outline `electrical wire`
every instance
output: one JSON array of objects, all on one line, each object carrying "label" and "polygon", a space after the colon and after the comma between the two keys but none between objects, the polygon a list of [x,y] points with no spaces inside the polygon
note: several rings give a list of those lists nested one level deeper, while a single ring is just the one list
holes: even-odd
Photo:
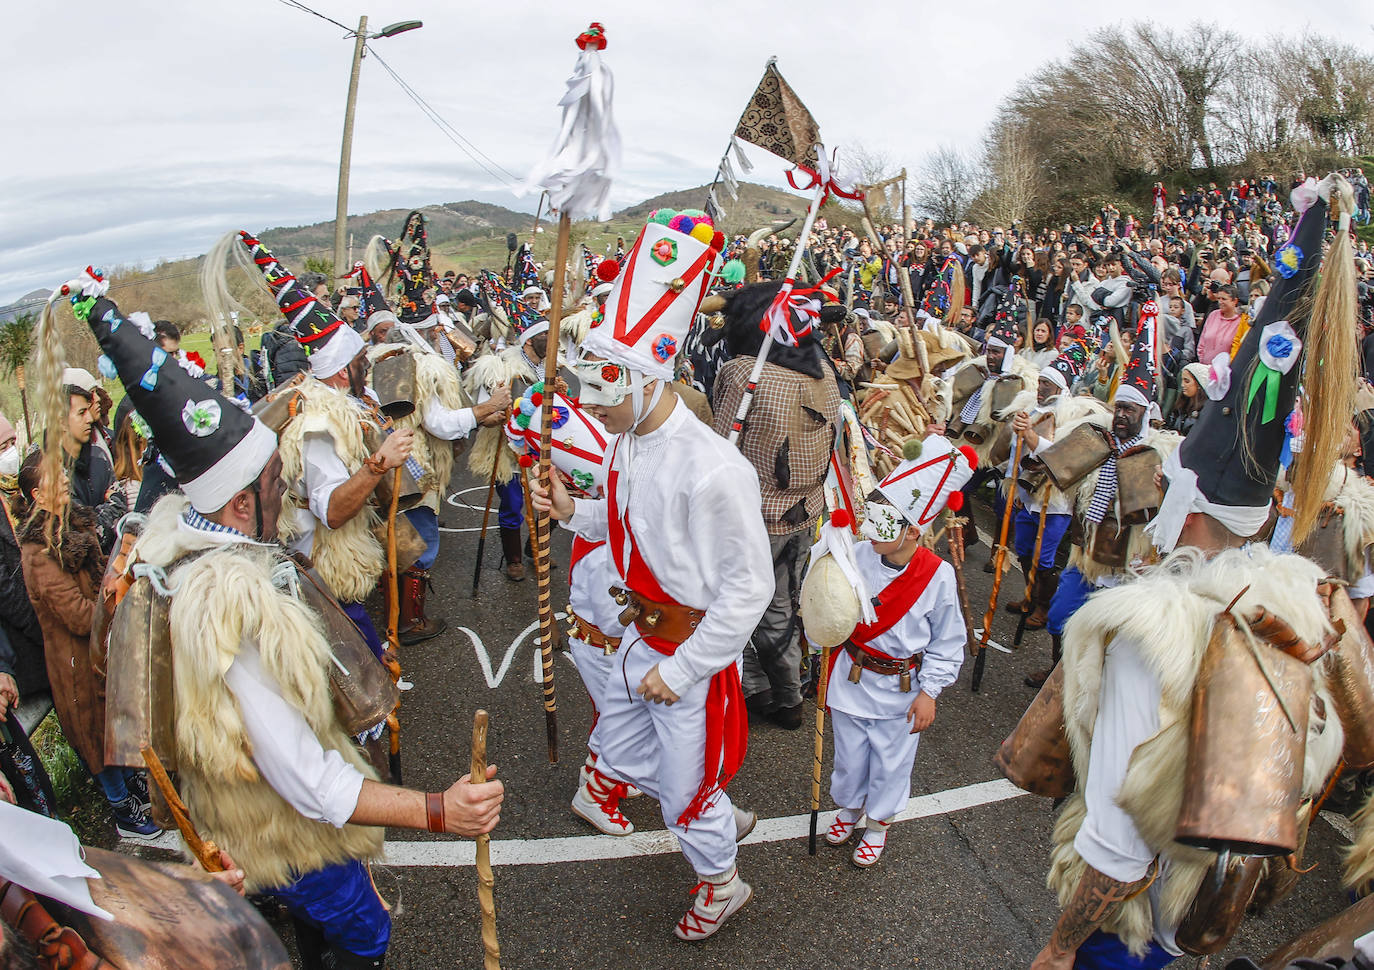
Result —
[{"label": "electrical wire", "polygon": [[351,34],[356,34],[356,30],[338,22],[327,16],[316,11],[297,0],[279,0],[279,2],[307,13],[333,24]]},{"label": "electrical wire", "polygon": [[372,45],[367,45],[367,50],[416,105],[453,143],[490,176],[512,187],[519,186],[521,180],[483,152],[448,122],[376,52]]}]

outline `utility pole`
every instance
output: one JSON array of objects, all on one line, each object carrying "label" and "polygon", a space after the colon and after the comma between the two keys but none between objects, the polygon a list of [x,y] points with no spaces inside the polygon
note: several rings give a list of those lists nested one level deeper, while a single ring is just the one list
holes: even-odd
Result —
[{"label": "utility pole", "polygon": [[351,149],[357,93],[362,59],[364,55],[367,37],[367,15],[362,15],[355,36],[355,47],[351,69],[343,131],[337,198],[334,250],[335,277],[347,272],[345,249],[349,177],[351,157]]}]

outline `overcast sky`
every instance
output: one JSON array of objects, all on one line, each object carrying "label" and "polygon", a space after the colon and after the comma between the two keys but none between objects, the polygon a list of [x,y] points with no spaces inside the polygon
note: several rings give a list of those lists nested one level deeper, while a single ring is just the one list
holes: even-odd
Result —
[{"label": "overcast sky", "polygon": [[[378,53],[454,127],[498,164],[522,179],[547,148],[559,121],[556,105],[577,53],[571,40],[594,18],[606,26],[625,158],[612,198],[617,209],[659,192],[707,182],[770,54],[815,116],[828,145],[861,144],[915,170],[926,151],[947,142],[970,148],[1015,81],[1092,29],[1118,21],[1133,8],[1084,0],[958,4],[881,0],[849,5],[813,0],[697,0],[665,6],[645,0],[534,3],[505,0],[309,0],[308,6],[351,26],[366,11],[371,31],[399,20],[423,19],[424,29],[373,41]],[[7,148],[0,159],[0,304],[63,280],[88,263],[109,266],[198,254],[227,229],[299,225],[333,218],[341,126],[352,46],[339,28],[277,0],[68,0],[11,5],[0,64]],[[374,59],[363,61],[352,164],[350,213],[478,198],[533,211],[535,199],[516,200],[504,183],[476,166],[414,105]],[[1346,4],[1251,0],[1202,8],[1193,0],[1155,0],[1139,11],[1182,28],[1201,8],[1258,41],[1276,25],[1333,34],[1366,47],[1374,37]],[[782,162],[755,150],[753,180],[782,185]]]}]

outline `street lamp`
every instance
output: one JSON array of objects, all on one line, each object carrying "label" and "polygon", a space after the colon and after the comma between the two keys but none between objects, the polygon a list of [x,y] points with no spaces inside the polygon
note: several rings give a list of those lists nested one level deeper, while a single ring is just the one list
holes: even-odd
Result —
[{"label": "street lamp", "polygon": [[351,158],[351,148],[356,100],[361,63],[368,40],[380,37],[389,37],[422,27],[422,22],[417,20],[403,21],[391,24],[376,33],[368,34],[367,29],[367,16],[362,16],[356,31],[351,33],[355,40],[343,133],[337,199],[334,253],[334,259],[336,276],[341,276],[351,268],[346,265],[346,231],[348,188]]}]

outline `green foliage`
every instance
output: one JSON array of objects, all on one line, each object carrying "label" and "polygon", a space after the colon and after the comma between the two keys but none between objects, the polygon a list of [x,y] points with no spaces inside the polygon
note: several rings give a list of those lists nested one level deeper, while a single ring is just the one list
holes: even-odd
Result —
[{"label": "green foliage", "polygon": [[50,712],[31,735],[31,741],[51,781],[59,817],[71,825],[82,843],[109,846],[112,842],[112,828],[106,800],[97,782],[82,765],[76,753],[64,737],[55,712]]},{"label": "green foliage", "polygon": [[0,325],[0,372],[7,376],[13,375],[18,368],[26,365],[34,350],[35,330],[37,322],[37,312],[20,313],[11,320]]},{"label": "green foliage", "polygon": [[303,262],[303,273],[316,273],[324,275],[330,279],[334,279],[334,267],[332,259],[322,256],[307,256]]}]

